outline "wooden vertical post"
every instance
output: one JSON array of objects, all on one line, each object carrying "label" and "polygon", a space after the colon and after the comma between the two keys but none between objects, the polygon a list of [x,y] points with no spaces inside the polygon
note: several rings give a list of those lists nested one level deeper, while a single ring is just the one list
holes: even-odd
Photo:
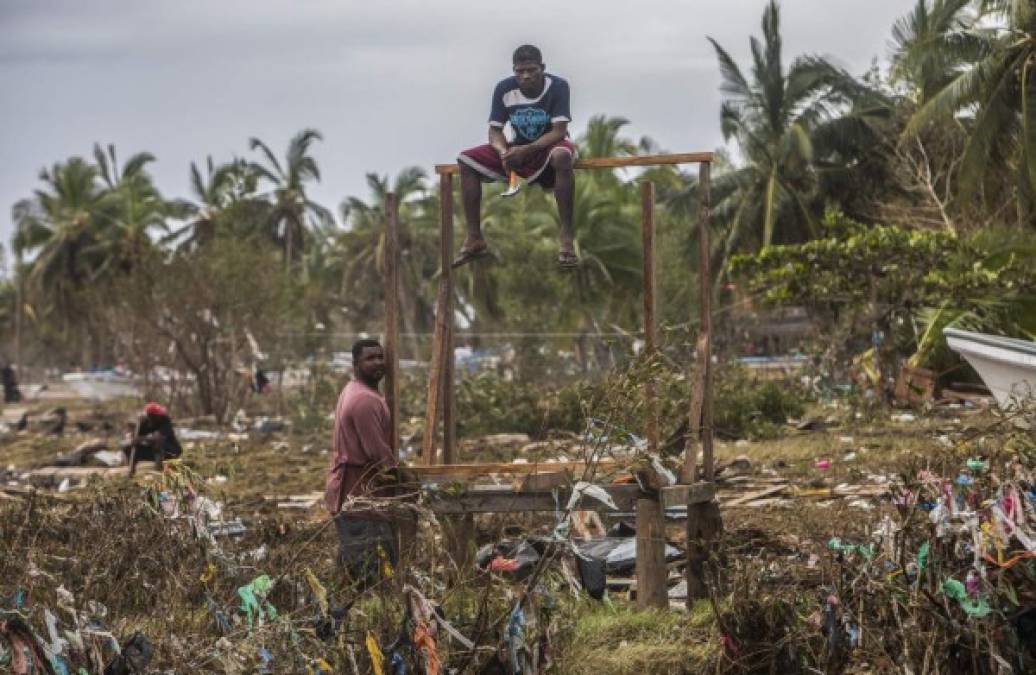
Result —
[{"label": "wooden vertical post", "polygon": [[712,284],[709,266],[710,250],[709,240],[711,217],[710,173],[711,163],[702,161],[699,168],[699,270],[701,330],[705,369],[701,426],[701,440],[703,456],[704,479],[710,482],[714,480],[713,429],[713,371],[711,361],[711,306]]},{"label": "wooden vertical post", "polygon": [[636,501],[636,559],[635,563],[637,586],[637,609],[664,608],[668,606],[667,578],[668,574],[665,559],[665,538],[664,515],[660,501],[656,498],[643,498]]},{"label": "wooden vertical post", "polygon": [[452,265],[454,225],[453,218],[453,176],[444,174],[440,187],[441,211],[441,229],[442,249],[446,254],[442,260],[442,274],[446,289],[446,295],[443,310],[446,314],[443,350],[442,382],[443,440],[443,464],[452,464],[456,462],[456,435],[454,373],[454,273]]},{"label": "wooden vertical post", "polygon": [[398,200],[394,193],[390,192],[385,195],[384,207],[385,217],[384,273],[385,312],[384,345],[386,359],[385,396],[389,408],[391,437],[390,442],[393,453],[398,453],[399,435],[399,320],[398,316],[400,283],[399,276]]},{"label": "wooden vertical post", "polygon": [[[668,572],[665,563],[665,534],[664,513],[657,496],[645,496],[636,502],[636,551],[637,605],[639,609],[654,608],[668,607],[667,582]],[[652,358],[657,347],[656,324],[656,295],[654,245],[654,184],[648,180],[641,183],[641,213],[643,260],[644,352],[647,358]],[[658,447],[658,423],[655,392],[649,378],[645,386],[645,433],[648,451],[655,454]]]},{"label": "wooden vertical post", "polygon": [[[655,187],[652,181],[643,181],[641,185],[641,214],[643,259],[644,353],[646,360],[653,359],[657,347],[655,247],[654,209]],[[658,417],[654,384],[649,376],[644,388],[645,404],[645,435],[649,452],[656,453],[658,448]]]},{"label": "wooden vertical post", "polygon": [[[442,173],[440,177],[440,253],[441,269],[435,316],[435,321],[428,382],[424,434],[422,444],[422,454],[425,465],[436,465],[438,425],[439,410],[446,410],[444,390],[446,361],[445,354],[448,346],[452,357],[451,337],[452,315],[452,241],[453,229],[452,174]],[[452,386],[452,358],[450,358],[450,381]],[[452,404],[450,414],[452,423]]]},{"label": "wooden vertical post", "polygon": [[[702,162],[699,168],[698,198],[700,330],[696,346],[697,364],[689,414],[689,425],[684,468],[682,478],[688,482],[696,482],[696,460],[699,441],[702,449],[703,478],[711,483],[714,479],[713,430],[713,374],[711,362],[711,303],[712,285],[709,267],[709,238],[711,198],[710,191],[710,162]],[[707,557],[706,546],[723,527],[718,506],[715,502],[688,504],[686,528],[687,554],[685,577],[687,584],[687,608],[691,609],[695,600],[706,596],[705,569]]]}]

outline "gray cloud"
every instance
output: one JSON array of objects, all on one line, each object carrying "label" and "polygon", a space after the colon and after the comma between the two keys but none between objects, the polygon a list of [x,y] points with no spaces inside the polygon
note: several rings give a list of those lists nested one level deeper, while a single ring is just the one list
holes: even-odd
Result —
[{"label": "gray cloud", "polygon": [[[0,127],[0,208],[32,192],[39,167],[74,154],[88,154],[94,141],[115,143],[123,156],[147,148],[160,158],[153,172],[168,195],[186,195],[188,163],[210,153],[219,161],[247,153],[247,137],[258,135],[278,150],[297,129],[310,125],[323,131],[327,140],[315,150],[325,175],[315,197],[332,208],[347,194],[364,194],[364,172],[392,173],[405,166],[450,161],[458,149],[483,140],[490,87],[508,71],[511,48],[530,41],[543,47],[548,67],[571,79],[576,131],[592,113],[629,117],[632,135],[648,134],[670,150],[709,149],[722,143],[718,128],[719,78],[706,34],[717,39],[741,60],[747,56],[747,36],[758,32],[763,0],[728,0],[722,4],[682,0],[588,0],[564,3],[533,1],[520,6],[458,0],[336,0],[1,0],[0,5],[0,84],[4,122]],[[806,52],[828,54],[856,73],[885,52],[889,28],[909,4],[901,0],[784,0],[785,58]],[[0,217],[0,234],[6,242],[11,224]]]}]

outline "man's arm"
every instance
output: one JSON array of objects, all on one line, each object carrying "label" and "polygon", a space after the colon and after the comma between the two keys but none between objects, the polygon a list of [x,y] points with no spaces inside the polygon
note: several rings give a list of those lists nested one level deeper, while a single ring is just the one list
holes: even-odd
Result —
[{"label": "man's arm", "polygon": [[568,121],[558,121],[552,123],[551,129],[536,140],[526,145],[517,145],[508,149],[501,155],[506,169],[521,165],[529,152],[548,148],[566,137]]},{"label": "man's arm", "polygon": [[492,125],[489,127],[488,140],[489,144],[502,156],[508,151],[508,144],[502,127]]}]

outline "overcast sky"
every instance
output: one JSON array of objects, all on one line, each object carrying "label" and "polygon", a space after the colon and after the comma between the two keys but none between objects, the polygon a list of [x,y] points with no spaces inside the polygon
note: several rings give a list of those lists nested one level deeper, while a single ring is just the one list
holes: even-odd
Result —
[{"label": "overcast sky", "polygon": [[[765,0],[562,0],[510,3],[475,0],[0,0],[0,209],[0,236],[6,246],[10,233],[10,204],[32,192],[39,168],[74,154],[89,155],[94,142],[115,143],[122,157],[145,149],[159,158],[151,168],[166,196],[188,196],[188,163],[210,154],[219,161],[248,153],[247,138],[258,135],[281,155],[290,137],[302,127],[317,127],[326,137],[315,149],[324,179],[312,192],[319,201],[334,209],[346,194],[366,195],[365,172],[394,173],[404,166],[450,162],[458,149],[484,141],[492,84],[509,73],[511,49],[527,41],[541,46],[549,69],[571,82],[574,132],[580,132],[589,116],[600,112],[631,119],[631,135],[649,135],[670,151],[708,150],[720,146],[718,74],[708,36],[714,37],[745,64],[748,36],[757,33]],[[891,24],[912,5],[912,0],[786,0],[782,3],[785,58],[808,52],[829,55],[853,73],[863,73],[875,57],[885,58]]]}]

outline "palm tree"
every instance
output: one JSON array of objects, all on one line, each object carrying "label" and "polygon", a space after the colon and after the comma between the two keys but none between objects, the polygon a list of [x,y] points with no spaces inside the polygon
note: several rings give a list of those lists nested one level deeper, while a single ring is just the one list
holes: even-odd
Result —
[{"label": "palm tree", "polygon": [[988,177],[996,173],[989,168],[1006,165],[1013,168],[1016,176],[1017,216],[1020,223],[1034,223],[1036,211],[1036,3],[1031,0],[989,0],[986,5],[997,26],[992,30],[978,26],[971,27],[968,34],[974,39],[985,41],[981,58],[946,84],[923,105],[911,119],[904,133],[904,138],[910,138],[920,133],[932,122],[956,113],[964,114],[969,133],[961,164],[960,175],[962,195],[966,198],[982,189],[987,199],[1003,196]]},{"label": "palm tree", "polygon": [[37,315],[55,313],[61,317],[61,332],[67,336],[72,325],[82,319],[83,311],[77,300],[99,261],[95,249],[103,223],[108,222],[113,212],[111,203],[99,180],[98,169],[80,157],[73,157],[62,163],[57,163],[39,174],[44,187],[36,190],[33,198],[19,201],[11,210],[15,228],[11,246],[19,260],[29,255],[32,259],[27,263],[27,293],[38,309]]},{"label": "palm tree", "polygon": [[165,201],[146,170],[147,165],[156,160],[152,154],[145,152],[134,154],[120,169],[114,146],[109,144],[105,151],[95,144],[94,155],[100,177],[107,188],[105,197],[111,209],[102,225],[99,243],[103,262],[95,272],[96,277],[114,267],[126,273],[143,262],[143,258],[153,249],[152,231],[168,231],[168,218],[183,214],[181,204]]},{"label": "palm tree", "polygon": [[800,241],[815,233],[815,208],[813,202],[818,186],[814,135],[825,125],[838,117],[838,112],[847,107],[861,88],[848,74],[819,57],[807,56],[796,58],[787,70],[783,66],[779,8],[775,0],[771,0],[764,11],[762,22],[763,40],[751,37],[752,64],[751,79],[747,78],[729,53],[713,39],[709,38],[717,54],[723,82],[721,90],[726,96],[721,107],[721,125],[725,139],[736,139],[745,163],[743,167],[717,177],[714,183],[713,198],[717,215],[729,223],[725,249],[732,251],[748,238],[765,247],[775,242]]},{"label": "palm tree", "polygon": [[316,160],[308,153],[314,140],[322,140],[321,134],[313,129],[304,129],[293,137],[289,143],[283,165],[266,144],[257,138],[250,138],[251,149],[260,151],[267,164],[254,163],[252,167],[258,175],[271,183],[273,187],[269,195],[272,199],[270,218],[271,234],[283,244],[285,265],[291,265],[304,247],[310,217],[321,223],[333,222],[333,216],[327,209],[310,199],[306,193],[307,182],[320,180],[320,172]]},{"label": "palm tree", "polygon": [[[399,210],[398,231],[401,317],[405,332],[411,334],[430,329],[434,318],[433,293],[430,285],[439,270],[438,197],[427,193],[425,171],[418,167],[407,167],[392,179],[372,173],[365,175],[370,191],[370,202],[354,196],[346,198],[340,205],[341,219],[348,229],[340,235],[336,248],[337,264],[341,272],[342,290],[359,288],[374,289],[381,286],[381,275],[384,270],[384,251],[385,197],[390,191],[396,195]],[[357,313],[367,316],[375,313],[374,305],[379,299],[377,293],[366,292],[361,294],[363,305]],[[411,347],[417,352],[416,340]]]},{"label": "palm tree", "polygon": [[892,84],[901,88],[906,99],[913,107],[923,105],[960,74],[962,68],[980,59],[987,47],[987,39],[978,28],[979,13],[974,10],[974,0],[916,0],[913,10],[895,23],[892,34],[890,78]]},{"label": "palm tree", "polygon": [[187,202],[184,207],[190,219],[183,228],[173,233],[172,238],[180,238],[185,232],[187,236],[179,244],[180,250],[195,250],[206,246],[216,237],[219,219],[229,205],[244,196],[239,193],[243,179],[247,179],[247,173],[252,175],[252,192],[254,192],[254,173],[244,160],[236,159],[231,162],[218,165],[214,164],[212,157],[208,156],[206,160],[206,173],[204,178],[196,163],[192,162],[190,166],[190,186],[194,202]]}]

